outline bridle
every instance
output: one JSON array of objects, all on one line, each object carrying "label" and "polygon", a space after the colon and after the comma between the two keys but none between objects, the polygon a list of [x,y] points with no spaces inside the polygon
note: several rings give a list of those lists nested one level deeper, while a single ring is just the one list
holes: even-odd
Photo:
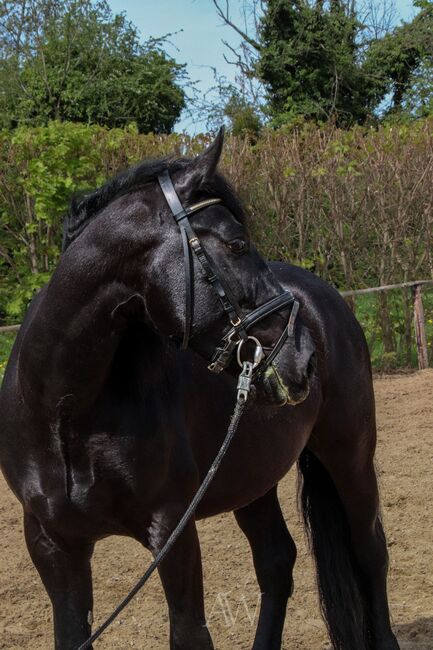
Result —
[{"label": "bridle", "polygon": [[[187,350],[192,331],[194,308],[194,269],[192,253],[196,256],[207,279],[215,291],[229,320],[231,326],[217,347],[208,366],[210,371],[217,374],[226,369],[232,360],[236,349],[238,363],[242,367],[241,351],[245,342],[252,340],[255,344],[254,360],[248,370],[251,374],[254,369],[254,378],[261,374],[270,366],[285,342],[288,336],[293,335],[295,321],[300,305],[289,289],[264,303],[242,318],[239,307],[220,278],[211,260],[201,244],[189,220],[191,215],[208,207],[223,202],[218,198],[208,199],[186,207],[182,203],[175,189],[168,169],[158,176],[158,182],[175,221],[179,226],[182,240],[185,270],[185,321],[182,348]],[[263,348],[257,338],[248,335],[248,331],[259,322],[276,312],[288,307],[292,306],[288,320],[281,335],[266,357]]]}]

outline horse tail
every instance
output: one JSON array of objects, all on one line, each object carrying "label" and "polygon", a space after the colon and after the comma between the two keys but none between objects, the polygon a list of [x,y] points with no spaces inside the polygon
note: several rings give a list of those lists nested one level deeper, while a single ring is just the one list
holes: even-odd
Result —
[{"label": "horse tail", "polygon": [[308,449],[304,449],[298,461],[299,480],[299,503],[301,508],[311,550],[315,558],[317,578],[321,610],[329,633],[334,650],[366,650],[369,646],[367,635],[367,607],[360,588],[361,583],[350,543],[350,533],[347,518],[340,498],[330,476],[323,465]]}]

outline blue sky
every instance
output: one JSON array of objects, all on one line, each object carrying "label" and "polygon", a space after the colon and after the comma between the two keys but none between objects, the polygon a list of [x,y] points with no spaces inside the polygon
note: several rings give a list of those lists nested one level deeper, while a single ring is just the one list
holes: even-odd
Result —
[{"label": "blue sky", "polygon": [[[212,86],[214,82],[212,67],[216,68],[218,73],[230,79],[234,78],[235,72],[234,67],[226,63],[223,55],[226,49],[222,43],[223,38],[235,47],[241,40],[232,29],[223,25],[218,17],[212,0],[108,0],[114,13],[125,12],[127,16],[139,29],[144,38],[161,36],[167,33],[180,32],[171,38],[173,45],[168,48],[169,54],[181,63],[186,63],[190,78],[197,83],[199,91],[204,92]],[[412,3],[408,0],[395,0],[399,17],[407,19],[413,14]],[[177,130],[185,129],[192,134],[204,130],[205,124],[193,124],[190,118],[185,117],[177,126]],[[239,7],[248,0],[231,0],[232,15],[234,22],[240,23]],[[225,5],[225,0],[220,4]]]}]

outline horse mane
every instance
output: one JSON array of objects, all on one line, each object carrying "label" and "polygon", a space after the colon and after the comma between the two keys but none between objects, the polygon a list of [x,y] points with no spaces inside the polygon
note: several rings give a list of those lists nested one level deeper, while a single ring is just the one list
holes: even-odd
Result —
[{"label": "horse mane", "polygon": [[[187,158],[172,159],[166,158],[155,160],[147,160],[118,174],[96,190],[75,195],[72,199],[63,226],[63,236],[62,253],[66,250],[69,246],[85,229],[92,220],[115,199],[145,184],[156,180],[163,171],[167,170],[172,174],[185,168],[192,160]],[[241,223],[245,224],[245,213],[239,198],[227,180],[218,172],[207,185],[200,188],[204,194],[212,198],[221,198],[223,202]]]}]

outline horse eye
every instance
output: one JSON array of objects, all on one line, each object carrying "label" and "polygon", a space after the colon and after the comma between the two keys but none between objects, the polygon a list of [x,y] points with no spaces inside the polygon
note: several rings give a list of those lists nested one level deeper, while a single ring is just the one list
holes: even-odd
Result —
[{"label": "horse eye", "polygon": [[241,239],[237,239],[232,241],[228,243],[228,245],[231,251],[235,253],[240,254],[246,251],[248,246],[246,241]]}]

